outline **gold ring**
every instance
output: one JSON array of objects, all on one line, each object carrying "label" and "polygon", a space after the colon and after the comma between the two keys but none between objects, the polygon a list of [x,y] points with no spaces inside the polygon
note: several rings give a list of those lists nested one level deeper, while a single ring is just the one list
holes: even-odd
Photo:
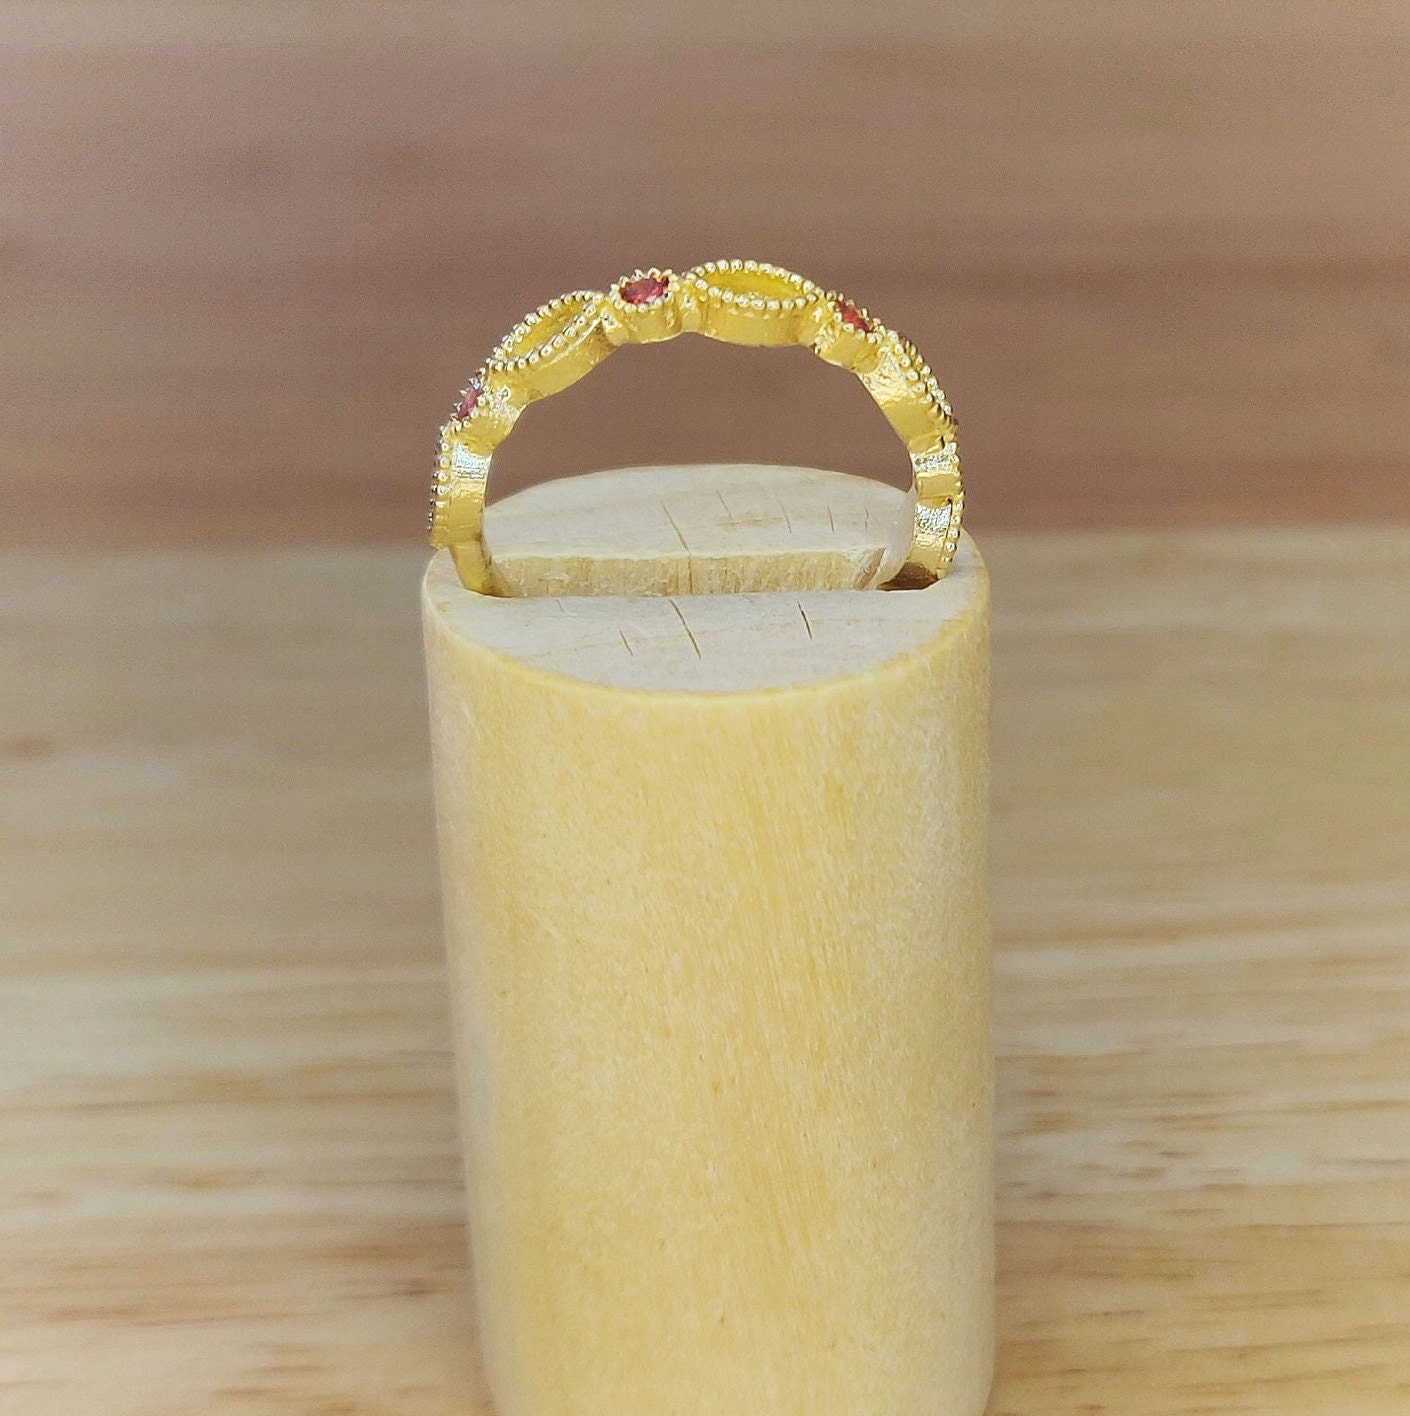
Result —
[{"label": "gold ring", "polygon": [[855,372],[906,446],[912,465],[915,509],[910,561],[937,578],[945,575],[957,548],[963,500],[954,415],[932,372],[910,341],[847,299],[781,267],[754,261],[713,261],[680,273],[652,268],[617,281],[608,292],[576,291],[549,301],[517,323],[468,382],[449,421],[442,428],[429,515],[431,545],[450,549],[463,585],[478,593],[499,594],[483,535],[485,498],[492,455],[529,404],[575,383],[622,344],[660,342],[689,331],[742,346],[809,346],[822,360]]}]

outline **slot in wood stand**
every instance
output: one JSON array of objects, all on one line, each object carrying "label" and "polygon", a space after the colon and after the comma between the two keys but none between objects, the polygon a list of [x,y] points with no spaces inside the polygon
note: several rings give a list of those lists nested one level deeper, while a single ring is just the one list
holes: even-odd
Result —
[{"label": "slot in wood stand", "polygon": [[875,591],[902,561],[911,523],[904,494],[881,484],[818,470],[746,466],[619,470],[537,487],[490,508],[487,538],[508,599],[466,593],[444,552],[428,567],[423,602],[444,897],[481,1352],[499,1416],[978,1416],[986,1402],[993,1350],[992,1099],[986,900],[988,597],[983,565],[967,537],[946,580],[922,590]]}]

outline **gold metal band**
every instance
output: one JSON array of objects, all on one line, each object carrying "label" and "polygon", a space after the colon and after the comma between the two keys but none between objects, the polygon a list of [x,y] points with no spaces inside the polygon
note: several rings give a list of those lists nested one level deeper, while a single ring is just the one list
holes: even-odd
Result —
[{"label": "gold metal band", "polygon": [[750,260],[713,261],[679,274],[665,270],[638,271],[604,291],[575,291],[544,304],[515,325],[469,382],[442,433],[430,508],[430,542],[451,549],[462,583],[470,590],[493,594],[497,589],[483,538],[485,496],[492,455],[530,403],[572,385],[622,344],[660,342],[689,331],[743,346],[809,346],[821,359],[856,373],[907,448],[912,463],[915,518],[910,560],[937,577],[945,575],[957,547],[963,500],[954,415],[932,373],[912,343],[845,298],[779,267]]}]

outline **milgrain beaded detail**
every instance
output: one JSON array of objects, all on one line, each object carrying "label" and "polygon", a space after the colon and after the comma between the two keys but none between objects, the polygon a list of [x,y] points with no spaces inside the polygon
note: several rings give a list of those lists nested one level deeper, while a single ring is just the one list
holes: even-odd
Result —
[{"label": "milgrain beaded detail", "polygon": [[711,261],[692,268],[684,274],[683,280],[708,294],[717,294],[729,300],[766,305],[771,301],[792,301],[798,308],[819,298],[824,293],[815,283],[782,267],[758,261],[734,259]]},{"label": "milgrain beaded detail", "polygon": [[736,259],[711,261],[680,273],[650,266],[613,282],[605,291],[579,290],[554,298],[519,321],[467,383],[450,421],[443,426],[429,515],[432,545],[450,548],[465,586],[489,594],[497,588],[483,544],[483,507],[492,454],[530,403],[575,383],[622,344],[659,342],[689,331],[740,345],[807,347],[825,361],[850,370],[860,379],[905,445],[912,461],[916,507],[910,558],[937,578],[945,573],[956,550],[963,502],[954,415],[930,368],[910,342],[853,301],[781,267],[762,262]]},{"label": "milgrain beaded detail", "polygon": [[824,313],[825,292],[812,281],[778,266],[756,261],[719,260],[691,268],[682,278],[688,304],[683,313],[683,325],[716,338],[743,344],[770,345],[810,344]]},{"label": "milgrain beaded detail", "polygon": [[605,296],[602,291],[578,290],[551,300],[522,319],[491,353],[485,364],[486,378],[516,411],[532,400],[561,390],[586,374],[610,352],[612,347],[603,335],[602,318]]},{"label": "milgrain beaded detail", "polygon": [[555,298],[524,317],[495,348],[485,366],[499,372],[523,369],[547,357],[590,329],[599,316],[603,294],[595,291],[577,291]]},{"label": "milgrain beaded detail", "polygon": [[[473,412],[470,419],[454,419],[444,428],[439,448],[428,510],[428,526],[434,543],[442,531],[465,529],[464,513],[474,506],[478,494],[479,506],[483,505],[484,485],[488,477],[491,459],[489,453],[476,453],[458,433],[463,433],[473,418]],[[464,495],[467,490],[471,492],[468,500]]]}]

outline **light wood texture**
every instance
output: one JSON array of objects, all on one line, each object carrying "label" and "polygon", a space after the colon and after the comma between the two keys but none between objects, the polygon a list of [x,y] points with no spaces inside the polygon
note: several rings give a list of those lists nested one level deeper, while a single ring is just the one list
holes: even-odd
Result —
[{"label": "light wood texture", "polygon": [[[847,1412],[851,1416],[980,1416],[993,1372],[994,1251],[987,891],[988,587],[968,539],[950,576],[922,590],[769,588],[748,594],[613,595],[606,577],[590,599],[496,598],[465,591],[444,551],[429,566],[423,597],[435,786],[480,1345],[498,1416]],[[528,545],[546,582],[583,563],[578,545],[555,557],[553,536],[589,498],[628,517],[638,499],[656,513],[635,527],[623,588],[679,577],[682,559],[719,580],[784,588],[829,563],[846,585],[881,558],[861,511],[882,500],[890,525],[908,525],[901,493],[808,469],[705,467],[601,473],[588,488],[563,481],[534,489],[532,516],[504,504],[497,555]],[[752,517],[729,519],[709,491],[727,486]],[[830,534],[832,556],[799,554]]]},{"label": "light wood texture", "polygon": [[869,589],[891,580],[906,562],[913,532],[915,497],[879,482],[818,469],[750,464],[694,465],[613,469],[533,486],[486,510],[486,542],[500,591],[513,596],[738,594],[777,589]]},{"label": "light wood texture", "polygon": [[[857,4],[855,0],[563,3],[260,4],[257,0],[8,0],[0,9],[4,206],[0,214],[2,540],[50,544],[406,536],[418,528],[439,424],[474,365],[523,313],[561,291],[656,264],[754,255],[847,290],[915,339],[952,396],[961,421],[975,528],[1410,516],[1410,257],[1410,6],[1390,0],[1235,0],[1184,6],[1156,0]],[[854,379],[783,351],[748,352],[684,340],[619,358],[524,420],[502,453],[503,491],[539,474],[630,463],[719,460],[817,463],[904,481],[906,458]]]},{"label": "light wood texture", "polygon": [[486,526],[494,575],[508,593],[502,596],[465,595],[448,555],[437,558],[426,580],[430,602],[458,633],[533,667],[619,688],[703,691],[775,688],[873,669],[913,651],[935,636],[936,624],[961,615],[981,570],[968,543],[962,566],[924,596],[857,589],[890,581],[904,565],[913,523],[913,498],[881,483],[818,469],[729,465],[611,469],[530,488],[490,508]]},{"label": "light wood texture", "polygon": [[[0,556],[0,1134],[0,1410],[26,1416],[477,1416],[488,1411],[473,1356],[415,612],[424,548],[87,555],[28,552]],[[1410,533],[1158,533],[983,540],[995,590],[993,906],[998,1077],[999,1363],[991,1416],[1400,1416],[1410,1373]]]}]

